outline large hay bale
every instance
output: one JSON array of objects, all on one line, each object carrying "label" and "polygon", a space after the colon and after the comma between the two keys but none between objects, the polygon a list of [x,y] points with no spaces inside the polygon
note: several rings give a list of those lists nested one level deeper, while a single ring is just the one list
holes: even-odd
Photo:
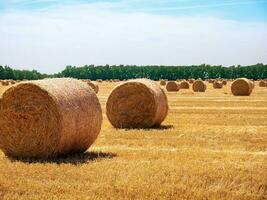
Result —
[{"label": "large hay bale", "polygon": [[175,92],[179,91],[180,87],[178,83],[175,81],[168,81],[168,84],[167,82],[166,87],[167,91],[174,92]]},{"label": "large hay bale", "polygon": [[189,89],[190,87],[190,86],[189,82],[185,81],[183,81],[179,83],[181,89]]},{"label": "large hay bale", "polygon": [[260,81],[259,82],[259,87],[266,87],[267,86],[267,82],[263,80],[262,80]]},{"label": "large hay bale", "polygon": [[160,80],[160,85],[165,86],[166,85],[166,81],[164,80]]},{"label": "large hay bale", "polygon": [[167,98],[163,90],[159,85],[152,81],[147,79],[135,79],[137,80],[132,80],[122,83],[114,88],[108,98],[106,105],[106,113],[108,118],[112,125],[116,128],[148,128],[160,125],[163,121],[167,115],[168,111],[168,105]]},{"label": "large hay bale", "polygon": [[206,86],[205,82],[204,82],[200,80],[196,80],[193,84],[192,87],[194,92],[205,92],[206,88]]},{"label": "large hay bale", "polygon": [[223,88],[223,83],[219,81],[214,81],[213,84],[213,88],[215,89],[219,89]]},{"label": "large hay bale", "polygon": [[253,85],[252,81],[249,80],[245,78],[241,78],[237,79],[232,83],[231,88],[232,94],[235,96],[248,96],[250,95],[252,91],[254,86]]},{"label": "large hay bale", "polygon": [[100,92],[99,91],[99,87],[97,83],[93,81],[87,81],[89,80],[85,81],[95,92],[96,93]]},{"label": "large hay bale", "polygon": [[57,156],[73,152],[83,152],[87,150],[90,145],[94,142],[100,132],[102,120],[102,113],[100,104],[98,98],[91,88],[81,81],[73,79],[46,79],[48,80],[31,81],[20,83],[10,88],[3,94],[2,101],[2,107],[0,115],[0,147],[7,156],[44,158]]}]

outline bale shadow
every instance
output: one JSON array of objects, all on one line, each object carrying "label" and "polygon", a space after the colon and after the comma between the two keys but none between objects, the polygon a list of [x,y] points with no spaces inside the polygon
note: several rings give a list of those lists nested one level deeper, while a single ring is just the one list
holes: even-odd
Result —
[{"label": "bale shadow", "polygon": [[64,164],[71,164],[76,165],[83,164],[94,161],[98,160],[107,159],[111,159],[117,156],[117,154],[108,152],[86,152],[84,153],[73,153],[62,156],[57,157],[53,158],[39,159],[41,158],[30,158],[12,157],[8,157],[9,160],[11,160],[11,162],[16,162],[18,161],[31,164],[32,163],[45,163]]},{"label": "bale shadow", "polygon": [[161,126],[156,126],[149,128],[129,128],[125,129],[126,131],[139,130],[149,131],[152,130],[165,130],[172,129],[175,127],[172,125],[159,125]]}]

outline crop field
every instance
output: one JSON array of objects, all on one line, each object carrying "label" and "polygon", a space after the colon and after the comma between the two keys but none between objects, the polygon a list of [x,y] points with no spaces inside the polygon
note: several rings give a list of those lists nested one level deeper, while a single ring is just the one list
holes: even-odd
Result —
[{"label": "crop field", "polygon": [[[267,200],[267,88],[256,85],[251,96],[241,97],[236,97],[231,94],[230,81],[223,89],[214,89],[210,83],[205,93],[195,93],[191,89],[182,89],[178,92],[166,92],[169,104],[169,114],[160,128],[132,130],[122,129],[116,129],[111,126],[105,114],[105,104],[110,92],[117,83],[110,83],[104,82],[99,84],[99,91],[98,95],[103,111],[103,123],[101,132],[97,140],[86,153],[70,155],[56,159],[46,160],[26,160],[6,158],[0,151],[0,199],[28,199],[112,199],[116,200],[125,199],[171,199],[175,200],[180,199],[200,200],[205,199],[216,200],[220,199],[231,200]],[[0,95],[8,87],[0,85]]]}]

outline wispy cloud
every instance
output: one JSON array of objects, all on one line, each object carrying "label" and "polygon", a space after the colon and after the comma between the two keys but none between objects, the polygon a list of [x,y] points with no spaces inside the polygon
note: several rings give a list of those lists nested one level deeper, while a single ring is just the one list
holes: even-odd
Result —
[{"label": "wispy cloud", "polygon": [[220,1],[224,3],[222,3],[214,2],[216,3],[202,4],[195,4],[188,6],[178,6],[164,7],[148,8],[144,9],[140,9],[140,11],[152,11],[169,10],[180,10],[189,9],[206,8],[224,7],[228,6],[243,5],[255,4],[266,3],[267,1],[267,0],[252,0],[250,1],[231,1],[226,2]]},{"label": "wispy cloud", "polygon": [[103,64],[137,64],[141,65],[150,64],[180,65],[205,63],[229,65],[236,64],[250,64],[260,62],[267,63],[267,37],[267,23],[242,22],[211,17],[197,16],[190,17],[158,15],[154,14],[133,12],[127,13],[119,12],[113,9],[115,4],[104,2],[90,4],[68,5],[56,7],[44,10],[1,12],[0,17],[0,64],[36,68],[44,72],[56,72],[63,69],[66,65]]}]

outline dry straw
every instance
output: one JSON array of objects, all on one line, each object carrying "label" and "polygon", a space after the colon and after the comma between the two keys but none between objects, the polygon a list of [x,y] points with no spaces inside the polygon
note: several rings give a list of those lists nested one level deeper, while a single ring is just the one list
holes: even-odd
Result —
[{"label": "dry straw", "polygon": [[260,81],[259,82],[259,87],[266,87],[267,86],[267,82],[263,80],[262,80]]},{"label": "dry straw", "polygon": [[20,83],[10,88],[3,94],[2,103],[2,107],[0,115],[0,147],[7,156],[31,157],[40,158],[54,157],[72,152],[83,152],[87,150],[90,145],[94,142],[100,132],[102,120],[102,113],[100,104],[96,95],[90,87],[81,81],[73,79],[46,79],[48,80],[31,81]]},{"label": "dry straw", "polygon": [[2,80],[1,82],[2,86],[8,86],[9,85],[9,81],[5,80]]},{"label": "dry straw", "polygon": [[237,79],[233,82],[231,86],[231,90],[234,96],[249,96],[251,93],[254,87],[254,86],[253,82],[248,79],[244,78],[240,78],[238,79]]},{"label": "dry straw", "polygon": [[165,86],[166,85],[166,81],[164,80],[160,80],[160,85]]},{"label": "dry straw", "polygon": [[114,88],[108,98],[106,106],[106,113],[108,118],[112,125],[116,128],[149,128],[160,125],[166,117],[168,112],[168,104],[166,95],[157,83],[147,79],[138,79],[132,80],[120,84]]},{"label": "dry straw", "polygon": [[193,83],[192,87],[194,92],[205,92],[206,88],[206,86],[205,82],[204,82],[201,80],[197,80]]},{"label": "dry straw", "polygon": [[180,87],[178,83],[175,81],[168,81],[167,85],[166,86],[167,91],[171,92],[175,92],[179,91]]},{"label": "dry straw", "polygon": [[215,89],[219,89],[223,88],[223,83],[220,81],[214,81],[213,84],[213,88]]},{"label": "dry straw", "polygon": [[100,92],[99,91],[99,87],[97,83],[92,81],[87,80],[85,81],[95,92],[96,93]]},{"label": "dry straw", "polygon": [[191,84],[193,84],[195,80],[196,79],[190,79],[187,81]]},{"label": "dry straw", "polygon": [[181,89],[189,89],[190,87],[190,86],[189,82],[185,81],[181,81],[183,82],[179,82],[181,83],[179,84]]}]

